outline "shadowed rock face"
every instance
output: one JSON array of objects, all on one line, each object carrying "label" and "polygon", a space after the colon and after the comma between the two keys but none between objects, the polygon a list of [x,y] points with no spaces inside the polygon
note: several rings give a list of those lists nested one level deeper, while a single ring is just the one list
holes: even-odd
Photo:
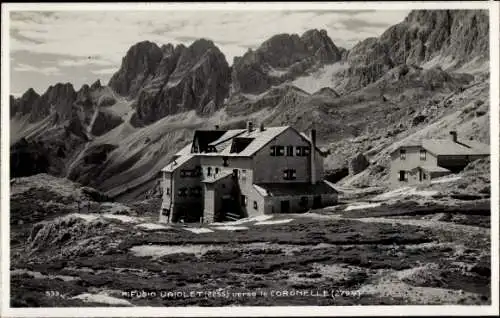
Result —
[{"label": "shadowed rock face", "polygon": [[488,59],[489,36],[487,12],[479,10],[414,10],[406,17],[404,21],[389,28],[378,38],[369,38],[362,41],[345,54],[345,59],[351,66],[337,77],[345,78],[343,88],[344,93],[356,90],[376,81],[392,68],[400,64],[421,65],[434,59],[445,68],[455,69],[471,61],[484,61]]},{"label": "shadowed rock face", "polygon": [[[358,146],[345,140],[370,134],[383,145],[399,138],[405,129],[420,128],[439,118],[441,112],[420,115],[426,104],[443,105],[435,108],[461,109],[459,103],[451,105],[442,99],[449,94],[467,89],[474,77],[466,78],[461,74],[453,74],[446,59],[450,59],[459,66],[475,59],[488,59],[488,13],[477,11],[443,11],[414,11],[402,22],[389,28],[380,37],[365,39],[349,50],[337,47],[323,30],[310,30],[301,35],[279,34],[268,39],[257,49],[235,58],[231,68],[212,41],[201,39],[188,46],[167,44],[162,46],[146,41],[138,43],[129,49],[119,69],[105,87],[98,81],[75,92],[71,84],[56,84],[41,95],[30,89],[20,98],[11,97],[11,116],[29,115],[30,121],[45,124],[28,138],[28,144],[19,144],[16,150],[30,172],[38,170],[29,166],[37,158],[47,157],[49,162],[48,173],[64,176],[65,168],[76,162],[68,177],[97,187],[112,194],[133,192],[128,187],[138,187],[136,180],[158,168],[154,162],[163,162],[189,139],[198,122],[191,124],[191,116],[165,131],[148,126],[167,116],[194,110],[199,115],[208,117],[221,107],[230,118],[219,126],[229,128],[245,127],[245,122],[250,119],[269,125],[290,125],[302,131],[315,127],[322,142],[335,143],[333,156],[340,168],[347,168],[349,158],[361,151],[370,160],[382,147],[370,148],[377,140],[360,142]],[[147,140],[161,140],[162,148],[155,148],[161,142],[138,141],[130,144],[134,151],[120,149],[123,138],[132,140],[139,136]],[[296,78],[319,82],[310,89]],[[128,119],[135,128],[126,123],[113,133],[105,134]],[[90,144],[88,138],[103,136]],[[33,140],[44,144],[30,144]]]},{"label": "shadowed rock face", "polygon": [[31,88],[26,91],[19,99],[11,98],[11,117],[20,114],[21,116],[29,114],[29,118],[31,122],[36,122],[46,117],[52,113],[57,113],[59,117],[67,119],[71,116],[72,105],[75,100],[77,95],[71,83],[59,83],[53,86],[50,86],[44,94],[39,95]]},{"label": "shadowed rock face", "polygon": [[[342,51],[338,49],[328,36],[325,30],[318,31],[317,28],[306,32],[300,37],[296,34],[282,34],[276,35],[267,40],[255,51],[250,50],[241,57],[235,57],[232,74],[232,82],[234,92],[250,93],[259,93],[274,85],[281,83],[288,79],[292,79],[299,75],[303,75],[306,70],[312,66],[335,62],[340,60],[342,56]],[[278,76],[271,71],[270,68],[285,69],[284,73]]]},{"label": "shadowed rock face", "polygon": [[24,115],[29,114],[33,108],[37,110],[40,97],[40,95],[35,92],[33,88],[29,88],[20,98],[15,98],[14,96],[10,95],[10,116],[13,117],[17,113]]},{"label": "shadowed rock face", "polygon": [[392,26],[380,36],[380,42],[388,45],[392,59],[397,63],[417,64],[428,61],[439,55],[451,57],[458,64],[464,63],[476,58],[488,58],[489,34],[488,13],[484,10],[413,10],[402,23]]},{"label": "shadowed rock face", "polygon": [[[230,79],[230,69],[224,56],[212,41],[202,39],[194,42],[191,46],[187,47],[180,45],[175,48],[171,45],[162,46],[163,56],[151,77],[144,83],[137,96],[136,107],[136,115],[133,120],[134,125],[145,125],[156,121],[168,115],[194,110],[199,114],[206,115],[220,108],[229,91]],[[115,82],[110,81],[110,86]]]},{"label": "shadowed rock face", "polygon": [[131,47],[123,59],[120,69],[111,78],[108,85],[117,93],[123,96],[135,96],[146,80],[153,75],[163,55],[162,49],[154,43],[148,41],[144,41],[136,44]]}]

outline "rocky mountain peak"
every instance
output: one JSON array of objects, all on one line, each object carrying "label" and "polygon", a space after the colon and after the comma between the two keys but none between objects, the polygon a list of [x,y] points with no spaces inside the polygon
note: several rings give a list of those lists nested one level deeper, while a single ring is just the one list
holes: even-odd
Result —
[{"label": "rocky mountain peak", "polygon": [[165,54],[172,54],[175,48],[172,44],[168,43],[169,44],[163,44],[161,47],[161,51]]},{"label": "rocky mountain peak", "polygon": [[124,57],[120,69],[111,78],[108,84],[115,92],[123,96],[127,96],[131,97],[135,96],[141,87],[150,76],[152,76],[163,56],[162,49],[155,43],[148,41],[143,41],[134,45],[129,49]]},{"label": "rocky mountain peak", "polygon": [[40,96],[33,88],[29,88],[21,97],[21,99],[31,99],[35,97],[36,98],[40,97]]},{"label": "rocky mountain peak", "polygon": [[260,93],[274,85],[278,85],[283,82],[305,74],[312,66],[333,63],[342,59],[342,53],[328,36],[326,30],[322,30],[312,29],[305,32],[300,36],[297,34],[279,34],[275,35],[263,42],[261,46],[254,51],[249,49],[241,58],[235,58],[233,65],[233,90],[236,92],[249,93]]},{"label": "rocky mountain peak", "polygon": [[56,85],[52,86],[50,86],[44,94],[43,96],[46,97],[48,102],[51,103],[59,103],[60,101],[64,101],[74,99],[76,92],[74,89],[73,85],[70,83],[57,83]]},{"label": "rocky mountain peak", "polygon": [[410,63],[419,64],[434,60],[438,61],[448,58],[447,67],[457,67],[475,59],[488,59],[489,35],[489,25],[486,10],[412,10],[404,21],[389,28],[381,35],[380,42],[385,43],[391,48],[390,52],[393,60],[398,63]]},{"label": "rocky mountain peak", "polygon": [[99,79],[95,81],[90,87],[91,90],[95,90],[103,87],[102,86],[102,85]]},{"label": "rocky mountain peak", "polygon": [[190,46],[178,45],[174,48],[171,44],[162,47],[162,57],[154,71],[150,75],[141,85],[136,104],[136,114],[133,120],[133,124],[140,125],[148,124],[158,120],[167,115],[190,110],[194,110],[200,114],[208,114],[220,108],[229,91],[230,75],[230,69],[224,55],[210,39],[200,39],[193,42]]}]

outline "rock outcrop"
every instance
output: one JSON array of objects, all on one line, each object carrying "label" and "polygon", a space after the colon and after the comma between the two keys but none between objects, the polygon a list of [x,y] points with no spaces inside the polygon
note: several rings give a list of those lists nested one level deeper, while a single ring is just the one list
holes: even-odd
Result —
[{"label": "rock outcrop", "polygon": [[[158,62],[155,70],[151,72],[149,78],[143,80],[144,76],[140,75],[134,83],[142,83],[135,103],[136,113],[132,123],[136,125],[145,125],[156,121],[168,115],[193,110],[202,115],[210,114],[221,107],[229,92],[230,76],[230,69],[224,56],[211,40],[199,39],[188,47],[180,45],[175,48],[171,45],[166,45],[161,48],[163,56]],[[123,64],[121,69],[110,81],[110,87],[123,87],[117,84],[116,78],[122,78]],[[135,88],[128,91],[129,97],[135,92]],[[124,73],[130,74],[131,70]],[[129,60],[125,57],[124,61]]]},{"label": "rock outcrop", "polygon": [[117,93],[123,96],[135,97],[135,96],[145,82],[154,75],[155,71],[163,56],[163,52],[159,46],[147,40],[136,44],[131,47],[123,58],[120,69],[110,78],[108,85]]},{"label": "rock outcrop", "polygon": [[370,163],[362,153],[359,153],[351,159],[349,163],[349,174],[354,175],[359,173],[366,169],[369,165]]},{"label": "rock outcrop", "polygon": [[278,34],[265,41],[256,51],[250,50],[241,57],[236,57],[233,65],[232,78],[233,92],[251,93],[256,94],[260,93],[272,86],[294,78],[305,73],[311,67],[335,62],[340,60],[342,56],[342,52],[338,49],[328,36],[326,31],[314,29],[307,31],[300,37],[296,34]]},{"label": "rock outcrop", "polygon": [[354,91],[376,81],[389,70],[398,65],[404,64],[431,67],[439,66],[446,70],[454,70],[468,63],[483,63],[489,60],[489,27],[487,11],[479,10],[414,10],[400,23],[389,28],[378,38],[370,38],[363,40],[346,53],[345,60],[351,67],[336,76],[339,90],[345,93]]},{"label": "rock outcrop", "polygon": [[487,59],[489,54],[489,27],[488,12],[484,10],[414,10],[400,23],[391,27],[381,35],[380,42],[389,48],[391,57],[396,64],[418,64],[429,61],[438,57],[448,57],[447,66],[456,66],[477,59]]}]

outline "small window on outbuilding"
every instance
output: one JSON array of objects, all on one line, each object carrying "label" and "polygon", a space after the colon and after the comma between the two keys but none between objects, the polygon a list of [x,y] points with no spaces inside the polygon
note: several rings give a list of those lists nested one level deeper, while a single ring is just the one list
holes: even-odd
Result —
[{"label": "small window on outbuilding", "polygon": [[406,149],[400,149],[400,160],[405,160],[406,158]]},{"label": "small window on outbuilding", "polygon": [[420,160],[425,161],[426,159],[426,151],[425,149],[421,149],[420,152]]},{"label": "small window on outbuilding", "polygon": [[258,208],[258,206],[257,201],[254,201],[253,203],[253,207],[256,211]]}]

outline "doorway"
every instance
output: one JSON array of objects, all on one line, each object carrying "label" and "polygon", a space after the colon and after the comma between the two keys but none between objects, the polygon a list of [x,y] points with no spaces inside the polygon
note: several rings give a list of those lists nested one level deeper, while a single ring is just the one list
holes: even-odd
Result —
[{"label": "doorway", "polygon": [[313,208],[321,208],[322,203],[321,200],[321,196],[314,196],[313,201]]},{"label": "doorway", "polygon": [[290,201],[286,200],[285,201],[281,201],[281,213],[290,213]]},{"label": "doorway", "polygon": [[405,181],[406,177],[405,171],[399,171],[399,181]]}]

